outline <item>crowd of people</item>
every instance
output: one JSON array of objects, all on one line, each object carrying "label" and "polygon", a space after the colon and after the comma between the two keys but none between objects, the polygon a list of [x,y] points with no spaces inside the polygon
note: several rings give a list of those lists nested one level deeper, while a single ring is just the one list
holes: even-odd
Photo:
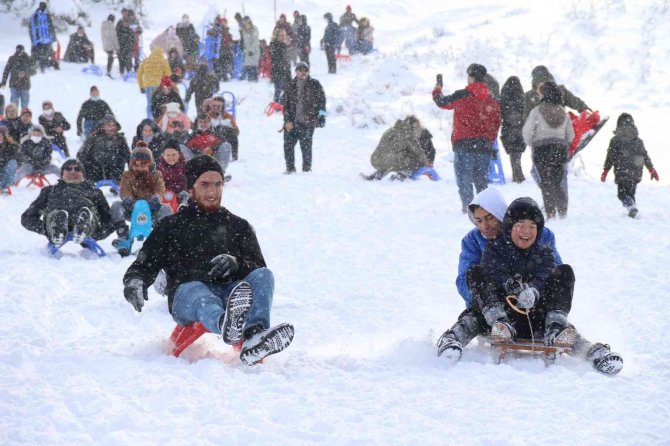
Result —
[{"label": "crowd of people", "polygon": [[[115,247],[127,247],[131,212],[139,199],[148,202],[155,228],[124,278],[124,295],[137,311],[142,310],[148,287],[163,273],[171,314],[181,326],[201,322],[209,331],[222,334],[226,344],[241,344],[241,360],[250,365],[289,346],[295,331],[289,323],[270,327],[269,315],[274,283],[250,224],[220,205],[228,164],[239,159],[239,128],[218,87],[233,77],[235,47],[242,55],[241,78],[254,82],[266,71],[275,88],[274,101],[282,104],[285,174],[296,174],[295,146],[300,143],[302,172],[312,171],[312,140],[315,129],[326,126],[326,94],[320,82],[310,76],[311,31],[306,16],[295,10],[293,25],[281,14],[266,46],[251,18],[235,14],[240,39],[233,39],[226,18],[218,16],[207,29],[202,43],[187,15],[150,42],[150,54],[143,59],[140,23],[132,10],[124,9],[118,23],[111,13],[100,29],[110,77],[116,54],[120,74],[135,72],[140,92],[146,96],[146,117],[138,125],[130,146],[112,109],[93,85],[76,118],[76,132],[85,141],[79,150],[59,168],[51,161],[54,149],[68,159],[71,153],[64,135],[72,126],[50,100],[44,100],[38,122],[34,124],[29,106],[30,76],[48,67],[50,43],[56,38],[46,5],[42,2],[31,19],[32,58],[21,44],[7,62],[0,85],[10,84],[11,97],[0,123],[0,193],[27,176],[52,174],[60,177],[57,185],[45,187],[21,218],[24,227],[46,237],[56,249],[68,241],[102,240],[116,231]],[[438,341],[438,355],[458,360],[464,347],[478,335],[489,335],[500,343],[528,337],[543,338],[545,345],[569,344],[603,373],[618,373],[624,361],[605,344],[587,342],[568,320],[576,274],[558,255],[554,234],[544,226],[545,220],[567,217],[566,152],[575,136],[566,106],[581,112],[590,108],[556,80],[544,65],[532,70],[532,89],[524,93],[519,77],[510,76],[499,91],[498,82],[481,63],[468,66],[466,87],[444,96],[441,74],[431,95],[437,107],[454,111],[452,140],[456,181],[463,211],[476,226],[463,240],[456,285],[467,306],[456,322]],[[434,164],[436,152],[430,131],[412,114],[386,130],[370,159],[375,171],[365,179],[378,181],[391,172],[400,180]],[[613,168],[619,197],[632,218],[636,216],[635,191],[645,165],[655,180],[659,179],[630,114],[620,115],[601,179]],[[520,155],[531,146],[534,175],[542,192],[545,213],[531,198],[520,198],[507,205],[498,191],[487,186],[490,160],[498,155],[495,147],[499,132],[504,149],[510,156],[513,182],[525,182]],[[321,41],[330,73],[336,73],[337,57],[344,45],[351,53],[369,54],[373,48],[373,29],[368,18],[357,18],[349,5],[337,24],[330,13],[325,14],[326,27]],[[94,63],[94,48],[81,25],[71,37],[63,60],[76,63]],[[95,183],[107,180],[119,185],[118,200],[109,205]],[[504,303],[508,296],[529,313],[528,322]],[[166,202],[167,191],[181,203],[178,211]],[[195,120],[186,114],[191,97],[195,97]],[[184,99],[176,84],[189,81]]]}]

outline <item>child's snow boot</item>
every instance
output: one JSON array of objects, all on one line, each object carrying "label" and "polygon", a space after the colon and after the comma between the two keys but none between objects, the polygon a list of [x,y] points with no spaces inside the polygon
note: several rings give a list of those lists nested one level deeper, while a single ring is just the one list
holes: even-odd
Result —
[{"label": "child's snow boot", "polygon": [[617,353],[611,352],[609,344],[596,343],[591,348],[586,355],[586,359],[592,362],[594,368],[602,373],[612,375],[619,373],[623,366],[623,358]]},{"label": "child's snow boot", "polygon": [[453,362],[455,362],[459,360],[462,354],[463,349],[462,345],[458,340],[453,332],[447,330],[440,338],[437,343],[438,350],[437,355],[439,357],[443,357]]}]

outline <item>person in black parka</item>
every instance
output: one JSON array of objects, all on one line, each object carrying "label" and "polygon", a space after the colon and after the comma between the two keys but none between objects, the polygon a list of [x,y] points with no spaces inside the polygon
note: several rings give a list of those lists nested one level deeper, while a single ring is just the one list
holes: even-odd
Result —
[{"label": "person in black parka", "polygon": [[523,139],[522,130],[524,122],[523,116],[524,98],[524,92],[520,81],[517,76],[512,76],[507,79],[502,88],[500,96],[501,128],[501,141],[505,150],[509,156],[512,168],[513,182],[520,183],[525,180],[521,164],[521,157],[526,148],[526,145]]},{"label": "person in black parka", "polygon": [[[79,160],[69,159],[61,166],[61,179],[54,185],[42,188],[38,197],[21,216],[21,224],[28,230],[46,236],[54,245],[59,246],[63,244],[68,233],[72,233],[76,236],[74,240],[80,243],[86,238],[91,237],[98,241],[105,238],[116,228],[112,222],[109,205],[101,190],[85,179],[84,167]],[[126,222],[120,222],[124,227]]]},{"label": "person in black parka", "polygon": [[658,181],[659,177],[646,150],[643,142],[638,135],[638,130],[631,115],[623,112],[618,118],[617,127],[614,132],[615,136],[611,139],[607,153],[603,171],[600,181],[605,182],[609,170],[614,167],[615,182],[617,186],[619,199],[629,212],[629,217],[634,218],[638,212],[635,199],[636,187],[642,178],[643,166],[649,170],[652,180]]},{"label": "person in black parka", "polygon": [[163,147],[166,142],[165,138],[161,131],[160,127],[153,121],[149,119],[143,119],[137,127],[136,134],[133,138],[131,145],[131,149],[135,149],[139,141],[144,141],[149,149],[150,149],[155,160],[157,159],[162,155]]},{"label": "person in black parka", "polygon": [[94,183],[104,179],[110,179],[120,184],[122,174],[126,165],[130,158],[130,152],[124,134],[120,132],[120,125],[112,115],[106,115],[100,122],[100,124],[87,140],[77,154],[77,158],[82,162],[86,170],[88,179]]}]

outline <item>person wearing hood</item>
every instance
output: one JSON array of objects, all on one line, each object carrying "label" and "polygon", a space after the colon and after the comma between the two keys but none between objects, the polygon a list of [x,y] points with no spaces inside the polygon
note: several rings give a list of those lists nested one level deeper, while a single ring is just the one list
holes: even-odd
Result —
[{"label": "person wearing hood", "polygon": [[60,169],[51,163],[53,150],[50,141],[45,135],[44,129],[39,125],[34,125],[31,129],[28,137],[21,145],[21,151],[25,160],[16,173],[15,178],[16,183],[20,182],[25,176],[39,174],[52,174],[58,176],[60,173]]},{"label": "person wearing hood", "polygon": [[160,46],[154,46],[149,56],[141,62],[137,71],[137,80],[141,93],[146,94],[147,105],[146,112],[149,119],[153,119],[152,106],[152,97],[154,90],[160,86],[161,80],[165,77],[170,77],[172,73],[164,51]]},{"label": "person wearing hood", "polygon": [[181,111],[178,103],[167,103],[165,106],[165,111],[158,123],[161,132],[183,143],[187,137],[191,127],[191,120],[185,113]]},{"label": "person wearing hood", "polygon": [[568,203],[567,184],[563,188],[564,173],[567,160],[567,151],[575,135],[572,123],[562,105],[561,92],[557,85],[552,82],[546,82],[541,86],[542,99],[539,105],[532,110],[525,121],[522,131],[524,142],[532,148],[532,157],[534,165],[537,170],[546,214],[548,219],[553,219],[558,215],[561,219],[567,216]]},{"label": "person wearing hood", "polygon": [[71,34],[63,59],[65,62],[80,63],[95,63],[94,58],[94,48],[93,44],[89,39],[86,34],[84,27],[80,25],[75,33]]},{"label": "person wearing hood", "polygon": [[88,139],[92,131],[97,128],[102,118],[108,115],[115,116],[107,103],[100,98],[100,92],[97,86],[92,86],[90,89],[90,97],[82,103],[76,121],[78,137],[84,135],[84,139]]},{"label": "person wearing hood", "polygon": [[[112,220],[118,222],[130,219],[136,200],[146,200],[152,213],[152,218],[154,223],[171,214],[172,210],[169,205],[161,204],[165,190],[165,185],[161,172],[157,171],[153,155],[144,142],[140,141],[130,155],[128,171],[123,172],[120,184],[119,201],[114,202],[111,207]],[[127,234],[121,234],[119,239],[127,239]]]},{"label": "person wearing hood", "polygon": [[454,110],[453,128],[451,139],[454,155],[454,166],[460,199],[462,213],[466,213],[468,205],[472,200],[475,193],[479,193],[488,186],[488,176],[491,157],[495,155],[493,144],[496,139],[500,125],[500,110],[498,102],[492,97],[484,81],[487,71],[483,65],[473,63],[467,68],[468,84],[464,89],[458,90],[447,96],[442,95],[442,85],[439,80],[432,93],[434,102],[438,107],[449,110]]},{"label": "person wearing hood", "polygon": [[42,104],[42,113],[39,117],[39,123],[44,129],[47,137],[51,139],[52,143],[59,147],[62,150],[65,157],[69,157],[69,151],[64,133],[66,131],[70,130],[71,127],[69,123],[61,113],[54,110],[53,103],[46,99]]},{"label": "person wearing hood", "polygon": [[176,140],[168,140],[163,149],[163,154],[159,157],[156,169],[162,174],[165,185],[165,190],[177,195],[179,203],[186,203],[189,196],[186,186],[185,170],[186,162],[184,155],[181,152],[180,143]]},{"label": "person wearing hood", "polygon": [[0,125],[6,127],[10,135],[15,143],[20,142],[21,130],[19,129],[19,125],[21,121],[18,112],[18,107],[13,103],[9,103],[5,108],[4,119],[0,120]]},{"label": "person wearing hood", "polygon": [[30,77],[33,75],[33,62],[29,55],[25,52],[23,45],[17,45],[15,52],[8,60],[3,72],[0,88],[5,88],[9,77],[10,97],[10,102],[14,104],[18,107],[20,103],[21,109],[29,107],[31,83]]},{"label": "person wearing hood", "polygon": [[169,26],[165,31],[157,36],[150,44],[150,51],[157,47],[163,48],[164,54],[169,54],[171,49],[175,49],[178,53],[180,58],[184,58],[184,48],[182,42],[180,38],[177,34],[176,30],[174,26]]},{"label": "person wearing hood", "polygon": [[158,89],[153,93],[152,98],[151,106],[153,118],[155,121],[159,121],[165,111],[160,109],[168,103],[175,103],[179,104],[180,110],[185,112],[185,107],[180,95],[179,89],[173,82],[169,76],[166,76],[161,79]]},{"label": "person wearing hood", "polygon": [[447,331],[438,342],[438,355],[451,360],[459,360],[462,348],[478,334],[490,333],[493,342],[511,342],[517,339],[543,338],[546,347],[556,344],[573,345],[573,355],[583,357],[602,373],[615,374],[621,370],[623,361],[620,355],[610,351],[609,346],[600,343],[592,344],[581,337],[567,319],[571,308],[575,279],[574,272],[568,264],[557,265],[555,259],[556,254],[549,246],[539,243],[539,238],[544,229],[544,218],[539,207],[531,198],[523,197],[513,201],[506,210],[502,221],[501,236],[490,241],[483,253],[480,265],[471,267],[467,274],[473,301],[472,309],[464,312],[453,330]]},{"label": "person wearing hood", "polygon": [[[67,235],[71,232],[74,243],[81,243],[89,237],[98,240],[106,238],[116,227],[112,222],[109,205],[101,190],[97,188],[86,178],[84,167],[77,159],[69,159],[62,164],[60,171],[60,179],[55,185],[42,188],[38,197],[21,216],[21,224],[27,229],[47,237],[55,246],[59,247],[65,242]],[[125,223],[121,223],[121,227],[127,227]]]},{"label": "person wearing hood", "polygon": [[364,178],[371,180],[381,180],[387,173],[394,171],[403,178],[409,177],[418,169],[429,165],[429,161],[423,148],[420,143],[420,137],[423,130],[420,121],[412,115],[402,120],[397,120],[393,127],[384,132],[378,145],[371,156],[371,163],[376,172]]},{"label": "person wearing hood", "polygon": [[6,126],[0,124],[0,194],[4,193],[14,182],[15,175],[19,164],[23,162],[23,156],[19,145],[15,143]]},{"label": "person wearing hood", "polygon": [[30,138],[30,133],[34,126],[32,122],[32,111],[27,107],[21,110],[20,118],[17,124],[18,135],[18,140],[20,144],[21,144]]},{"label": "person wearing hood", "polygon": [[140,142],[144,142],[152,153],[154,159],[158,158],[162,153],[164,143],[165,144],[166,140],[162,133],[158,124],[149,119],[143,119],[137,127],[136,133],[131,143],[131,149],[134,150]]},{"label": "person wearing hood", "polygon": [[88,179],[95,183],[101,180],[110,179],[120,184],[122,174],[129,159],[130,153],[124,134],[120,132],[121,127],[112,114],[103,117],[100,121],[98,126],[84,144],[77,154],[77,158],[82,162],[86,170]]},{"label": "person wearing hood", "polygon": [[629,217],[635,218],[638,212],[635,197],[637,184],[642,180],[643,166],[647,168],[652,180],[659,181],[659,176],[655,169],[642,141],[638,134],[638,130],[631,115],[627,113],[622,113],[617,120],[617,126],[608,148],[601,181],[605,182],[609,170],[614,167],[615,182],[617,186],[617,196],[627,210]]},{"label": "person wearing hood", "polygon": [[513,182],[518,183],[525,181],[521,163],[521,157],[526,148],[526,145],[523,139],[522,130],[524,122],[523,114],[524,100],[524,92],[520,81],[517,76],[510,76],[506,81],[502,88],[500,98],[501,120],[501,132],[500,137],[504,148],[510,159],[512,170]]},{"label": "person wearing hood", "polygon": [[342,38],[340,28],[333,20],[332,14],[329,12],[323,15],[327,23],[321,43],[321,47],[325,50],[327,61],[329,74],[335,74],[337,70],[336,50],[341,46]]},{"label": "person wearing hood", "polygon": [[[524,94],[524,111],[523,118],[525,122],[531,110],[537,106],[541,100],[541,94],[540,87],[546,82],[551,82],[556,83],[555,78],[544,65],[539,65],[534,68],[531,73],[532,81],[532,88]],[[579,113],[590,108],[583,100],[572,93],[562,84],[557,86],[560,91],[561,97],[560,104],[564,106],[578,111]]]}]

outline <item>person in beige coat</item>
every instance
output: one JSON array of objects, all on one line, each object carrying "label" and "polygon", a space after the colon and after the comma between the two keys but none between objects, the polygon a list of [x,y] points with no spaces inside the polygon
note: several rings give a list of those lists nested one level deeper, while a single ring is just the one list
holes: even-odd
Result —
[{"label": "person in beige coat", "polygon": [[156,45],[151,51],[151,54],[141,63],[137,72],[137,81],[141,92],[146,95],[147,103],[147,118],[153,119],[152,108],[152,96],[154,91],[160,84],[162,78],[166,76],[171,76],[171,70],[163,49]]},{"label": "person in beige coat", "polygon": [[184,50],[183,45],[181,40],[177,34],[174,26],[169,26],[164,32],[160,34],[151,42],[150,46],[150,50],[153,50],[157,46],[163,49],[165,54],[169,54],[169,52],[172,48],[176,49],[180,58],[184,58]]},{"label": "person in beige coat", "polygon": [[103,49],[108,54],[107,69],[107,76],[111,77],[111,71],[114,59],[114,53],[118,54],[120,47],[115,26],[114,24],[115,18],[114,14],[110,14],[105,22],[104,20],[101,25],[101,34]]}]

